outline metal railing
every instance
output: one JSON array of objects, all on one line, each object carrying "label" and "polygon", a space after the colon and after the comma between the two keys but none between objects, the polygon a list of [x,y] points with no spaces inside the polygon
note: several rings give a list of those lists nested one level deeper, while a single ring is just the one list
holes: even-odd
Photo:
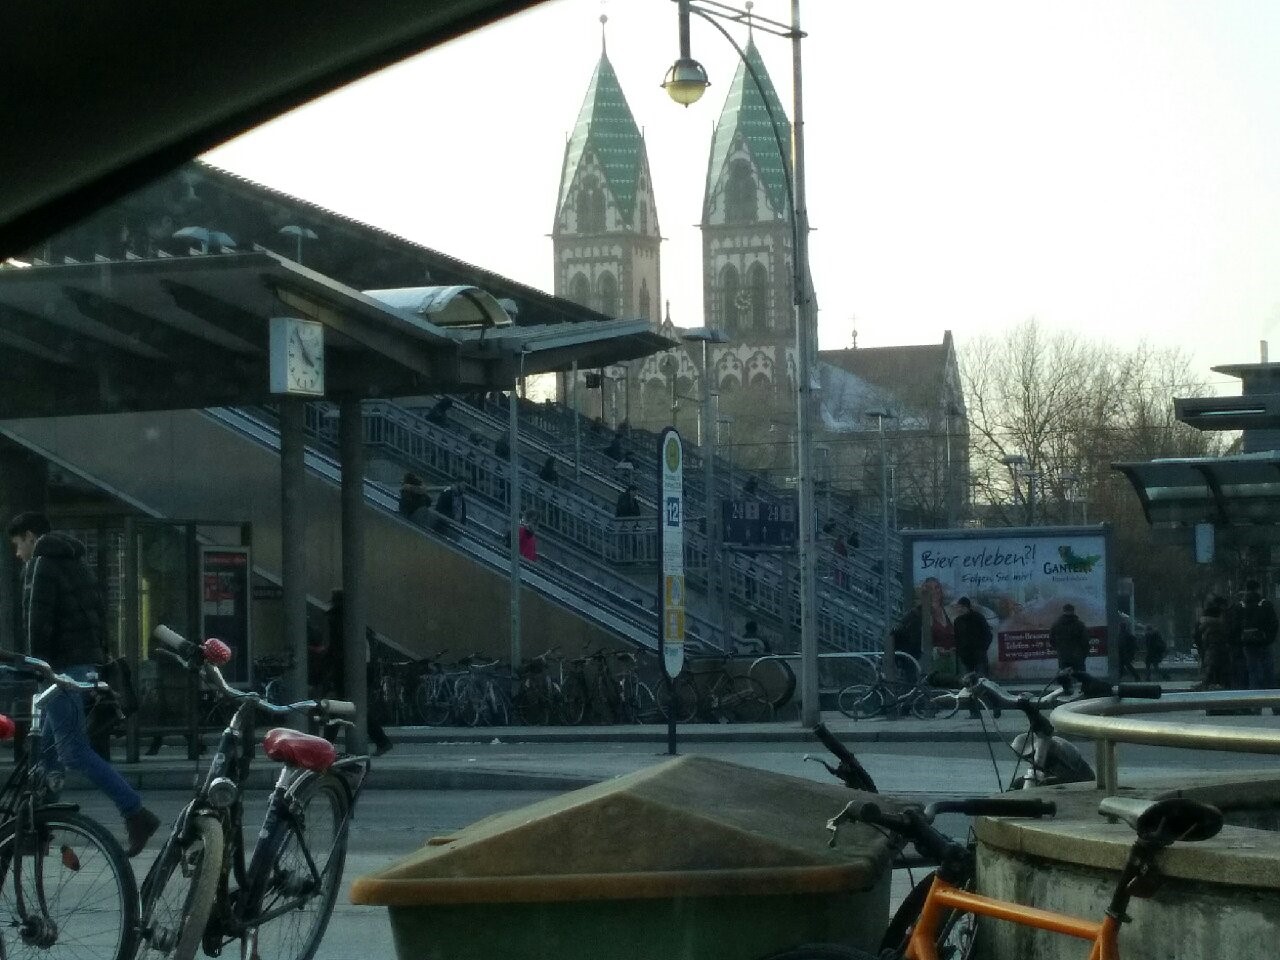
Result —
[{"label": "metal railing", "polygon": [[1178,748],[1268,754],[1280,754],[1280,729],[1207,723],[1191,724],[1133,718],[1137,714],[1171,713],[1195,710],[1280,708],[1280,689],[1251,691],[1217,691],[1166,693],[1159,700],[1102,698],[1072,702],[1056,707],[1049,719],[1060,734],[1071,734],[1094,739],[1097,747],[1097,785],[1109,794],[1115,793],[1118,785],[1116,743],[1143,744]]}]

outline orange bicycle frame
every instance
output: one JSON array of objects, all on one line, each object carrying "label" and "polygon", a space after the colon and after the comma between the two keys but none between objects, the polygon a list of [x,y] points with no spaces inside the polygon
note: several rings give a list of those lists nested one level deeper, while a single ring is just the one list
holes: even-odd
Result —
[{"label": "orange bicycle frame", "polygon": [[937,938],[946,913],[955,910],[1040,929],[1092,942],[1089,960],[1119,960],[1118,936],[1119,922],[1109,914],[1100,922],[1084,920],[1070,915],[1035,908],[966,891],[939,877],[935,876],[906,950],[905,960],[939,960]]}]

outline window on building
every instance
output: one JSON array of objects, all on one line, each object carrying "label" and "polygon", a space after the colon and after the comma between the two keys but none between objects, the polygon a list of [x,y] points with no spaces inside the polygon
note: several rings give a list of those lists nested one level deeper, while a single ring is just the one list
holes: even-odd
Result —
[{"label": "window on building", "polygon": [[744,159],[736,159],[730,163],[725,190],[725,212],[726,222],[738,224],[756,222],[758,218],[756,178],[750,163]]},{"label": "window on building", "polygon": [[639,315],[646,320],[650,320],[651,300],[649,289],[647,284],[647,280],[641,280],[638,302],[639,311]]},{"label": "window on building", "polygon": [[577,209],[579,231],[585,233],[599,233],[605,231],[605,201],[604,192],[598,180],[586,180],[579,193]]},{"label": "window on building", "polygon": [[618,317],[620,310],[618,284],[612,273],[601,273],[598,283],[599,295],[599,308],[601,312],[610,316]]},{"label": "window on building", "polygon": [[749,275],[749,284],[751,299],[750,307],[751,311],[750,318],[752,327],[757,331],[766,331],[769,327],[769,280],[767,270],[763,264],[757,263],[750,268]]},{"label": "window on building", "polygon": [[738,331],[740,318],[739,306],[739,299],[741,292],[738,272],[734,267],[727,265],[721,270],[719,287],[720,299],[720,311],[723,329],[731,335]]},{"label": "window on building", "polygon": [[587,276],[580,272],[574,275],[569,287],[569,298],[574,302],[583,306],[591,306],[591,286]]}]

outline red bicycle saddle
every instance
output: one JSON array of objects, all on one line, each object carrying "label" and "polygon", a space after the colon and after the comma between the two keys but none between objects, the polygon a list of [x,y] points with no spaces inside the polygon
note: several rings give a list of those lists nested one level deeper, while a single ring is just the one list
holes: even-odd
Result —
[{"label": "red bicycle saddle", "polygon": [[262,740],[265,756],[274,761],[318,772],[325,772],[336,760],[337,752],[333,744],[326,739],[286,728],[276,728],[269,731]]}]

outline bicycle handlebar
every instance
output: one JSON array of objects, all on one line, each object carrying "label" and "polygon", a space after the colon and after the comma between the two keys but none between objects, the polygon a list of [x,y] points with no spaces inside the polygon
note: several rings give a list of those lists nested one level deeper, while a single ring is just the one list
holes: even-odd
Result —
[{"label": "bicycle handlebar", "polygon": [[356,708],[350,701],[331,699],[299,701],[291,704],[279,705],[272,703],[256,692],[239,690],[229,685],[214,659],[221,659],[222,651],[230,652],[221,641],[208,641],[219,645],[208,649],[193,643],[162,624],[154,630],[152,636],[165,647],[157,652],[181,664],[184,668],[197,671],[203,680],[228,699],[251,703],[257,711],[274,716],[282,716],[292,713],[318,714],[321,719],[354,715]]},{"label": "bicycle handlebar", "polygon": [[28,671],[45,681],[65,689],[92,692],[111,691],[109,685],[100,680],[83,682],[54,671],[50,664],[40,659],[23,655],[15,654],[4,660],[16,669]]}]

